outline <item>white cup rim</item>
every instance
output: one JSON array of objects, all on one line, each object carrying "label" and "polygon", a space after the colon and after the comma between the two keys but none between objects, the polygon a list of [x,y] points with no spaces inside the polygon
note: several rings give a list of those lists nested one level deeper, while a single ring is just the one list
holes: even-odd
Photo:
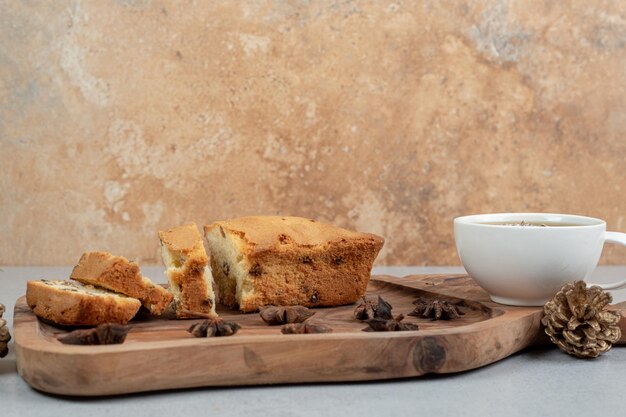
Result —
[{"label": "white cup rim", "polygon": [[[568,228],[591,228],[606,225],[605,221],[601,219],[592,217],[579,215],[558,213],[522,212],[503,212],[501,213],[491,213],[467,215],[458,217],[454,219],[454,224],[459,224],[472,225],[481,227],[500,228],[506,227],[510,229],[510,226],[494,224],[485,224],[488,222],[521,222],[519,221],[558,223],[576,223],[573,225],[568,225]],[[534,230],[554,230],[554,228],[524,228],[519,229]]]}]

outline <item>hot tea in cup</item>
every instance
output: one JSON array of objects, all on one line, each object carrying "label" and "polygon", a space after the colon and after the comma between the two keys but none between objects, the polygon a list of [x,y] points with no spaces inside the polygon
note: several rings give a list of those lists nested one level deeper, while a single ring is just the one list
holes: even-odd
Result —
[{"label": "hot tea in cup", "polygon": [[[589,217],[563,214],[533,213],[500,213],[465,216],[454,219],[455,240],[460,259],[469,274],[490,296],[493,301],[504,304],[526,306],[539,306],[544,304],[566,283],[578,280],[586,280],[597,265],[605,242],[618,243],[626,246],[626,233],[606,232],[606,224],[603,220]],[[626,280],[613,284],[594,284],[606,289],[614,289],[626,286]]]}]

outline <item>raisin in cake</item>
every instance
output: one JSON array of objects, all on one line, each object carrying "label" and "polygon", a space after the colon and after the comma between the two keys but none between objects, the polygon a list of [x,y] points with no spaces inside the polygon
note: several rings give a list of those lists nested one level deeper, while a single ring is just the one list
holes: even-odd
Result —
[{"label": "raisin in cake", "polygon": [[42,280],[38,281],[27,281],[26,302],[37,316],[60,325],[70,325],[75,326],[79,325],[94,326],[105,323],[112,323],[125,324],[134,317],[141,305],[140,301],[136,299],[72,281],[55,281]]},{"label": "raisin in cake", "polygon": [[337,306],[356,302],[365,292],[370,276],[372,265],[384,242],[383,238],[372,234],[356,232],[307,219],[296,217],[254,216],[212,223],[204,228],[211,257],[211,266],[218,288],[219,301],[232,308],[238,307],[242,312],[252,312],[265,305]]},{"label": "raisin in cake", "polygon": [[85,252],[72,272],[70,278],[77,281],[106,289],[139,299],[146,308],[153,314],[160,315],[169,305],[173,297],[171,293],[164,288],[155,284],[149,279],[141,275],[139,267],[135,262],[131,262],[121,256],[114,256],[106,252]]},{"label": "raisin in cake", "polygon": [[215,317],[215,297],[213,289],[211,272],[208,267],[208,258],[204,248],[201,235],[194,223],[181,226],[165,231],[159,231],[162,248],[162,255],[163,261],[167,268],[166,273],[174,299],[176,314],[178,318],[189,318],[209,315]]}]

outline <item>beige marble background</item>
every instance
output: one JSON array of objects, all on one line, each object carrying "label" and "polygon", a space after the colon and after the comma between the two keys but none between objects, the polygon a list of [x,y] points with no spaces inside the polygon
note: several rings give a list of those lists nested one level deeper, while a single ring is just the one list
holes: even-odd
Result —
[{"label": "beige marble background", "polygon": [[[378,264],[458,264],[452,233],[452,218],[463,214],[504,211],[546,211],[578,213],[606,218],[610,229],[626,231],[626,2],[622,1],[196,1],[0,1],[0,264],[72,264],[87,249],[103,249],[147,263],[159,263],[157,230],[190,220],[202,224],[239,215],[280,213],[306,216],[382,235],[388,239]],[[606,247],[603,263],[626,263],[626,249]]]}]

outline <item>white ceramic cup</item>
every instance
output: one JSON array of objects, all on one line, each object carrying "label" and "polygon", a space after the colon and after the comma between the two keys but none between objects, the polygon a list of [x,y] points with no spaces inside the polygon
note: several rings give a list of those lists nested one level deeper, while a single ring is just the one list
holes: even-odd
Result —
[{"label": "white ceramic cup", "polygon": [[[600,219],[575,215],[540,213],[499,213],[474,215],[459,217],[454,220],[454,231],[457,250],[462,263],[470,276],[488,293],[493,301],[503,304],[523,306],[542,306],[566,283],[588,278],[597,265],[605,242],[616,243],[626,246],[626,233],[606,232],[606,222]],[[604,289],[614,289],[626,287],[626,280],[612,284],[587,284],[597,285]],[[549,227],[523,226],[510,226],[523,221],[529,223],[544,223]]]}]

